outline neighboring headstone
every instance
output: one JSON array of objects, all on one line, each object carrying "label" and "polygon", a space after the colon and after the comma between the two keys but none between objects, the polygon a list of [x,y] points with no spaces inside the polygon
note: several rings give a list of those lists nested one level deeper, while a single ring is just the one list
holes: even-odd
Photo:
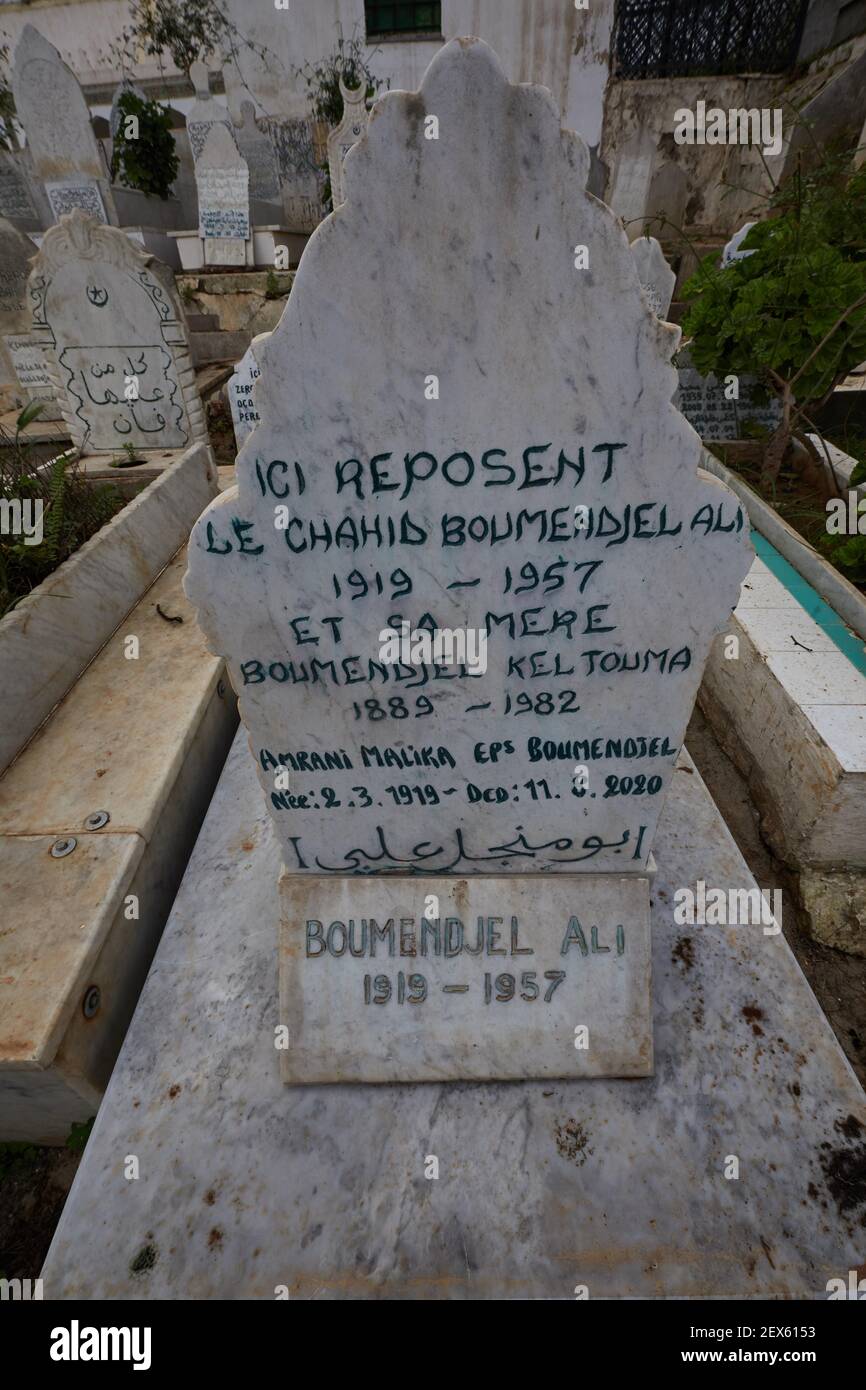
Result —
[{"label": "neighboring headstone", "polygon": [[736,383],[721,381],[712,373],[704,377],[693,367],[684,365],[679,368],[679,384],[673,401],[703,440],[726,441],[747,438],[752,425],[771,434],[781,420],[781,404],[776,397],[767,398],[753,375],[739,374]]},{"label": "neighboring headstone", "polygon": [[657,239],[643,235],[631,244],[631,249],[636,265],[641,286],[654,313],[663,320],[667,318],[676,282],[676,275],[667,262],[660,244]]},{"label": "neighboring headstone", "polygon": [[233,132],[239,150],[246,162],[249,170],[249,199],[274,202],[280,200],[280,185],[276,156],[265,122],[262,127],[256,120],[254,102],[244,100],[241,104],[241,124],[235,126]]},{"label": "neighboring headstone", "polygon": [[88,107],[76,77],[62,60],[57,50],[31,25],[26,24],[15,51],[12,83],[17,118],[25,130],[35,175],[44,182],[53,213],[58,218],[76,206],[103,220],[108,220],[105,204],[108,171],[91,123]]},{"label": "neighboring headstone", "polygon": [[56,418],[54,395],[44,351],[31,333],[31,313],[28,283],[32,262],[38,251],[34,243],[4,218],[0,218],[0,383],[8,389],[3,392],[5,407],[19,407],[33,400],[45,401],[44,418]]},{"label": "neighboring headstone", "polygon": [[339,86],[344,108],[341,120],[328,136],[327,148],[333,207],[339,206],[345,199],[343,181],[343,163],[348,152],[362,135],[367,124],[366,89],[365,83],[353,90],[346,87],[340,75]]},{"label": "neighboring headstone", "polygon": [[128,444],[140,450],[180,448],[207,436],[201,404],[196,387],[182,315],[170,272],[152,257],[142,253],[122,231],[103,225],[77,209],[46,233],[30,277],[34,337],[49,351],[53,383],[73,442],[88,452],[116,451]]},{"label": "neighboring headstone", "polygon": [[306,118],[271,118],[267,122],[277,160],[284,213],[288,229],[301,232],[314,230],[322,216],[322,200],[323,180],[316,153],[312,121]]},{"label": "neighboring headstone", "polygon": [[204,148],[207,137],[214,125],[221,124],[232,134],[233,126],[228,108],[217,101],[210,95],[208,69],[203,62],[192,63],[189,75],[195,90],[195,98],[186,117],[186,129],[194,159],[198,160]]},{"label": "neighboring headstone", "polygon": [[[292,1081],[649,1073],[653,1064],[647,962],[650,849],[712,641],[729,617],[752,559],[746,516],[732,492],[699,470],[700,440],[670,402],[677,377],[670,361],[680,333],[648,314],[620,221],[585,190],[590,159],[545,88],[510,84],[489,47],[463,38],[438,51],[418,92],[384,95],[346,166],[346,205],[311,239],[280,322],[259,354],[258,425],[237,459],[238,484],[208,507],[191,534],[186,587],[213,650],[225,655],[283,854],[280,1020],[289,1031],[282,1076]],[[592,995],[596,1031],[587,1051],[574,1040]],[[439,140],[425,139],[424,111],[438,114]]]},{"label": "neighboring headstone", "polygon": [[0,151],[0,216],[13,220],[36,222],[38,218],[38,213],[32,198],[24,172],[19,166],[18,157],[10,152]]},{"label": "neighboring headstone", "polygon": [[256,358],[259,351],[271,335],[268,331],[255,337],[227,383],[227,389],[237,448],[240,449],[247,437],[259,422],[259,416],[254,401],[254,387],[261,374]]},{"label": "neighboring headstone", "polygon": [[722,255],[721,265],[723,269],[733,262],[755,254],[754,250],[739,250],[740,245],[745,239],[752,228],[756,225],[755,221],[749,221],[742,226],[725,245]]},{"label": "neighboring headstone", "polygon": [[246,243],[250,236],[249,197],[249,173],[246,162],[239,153],[232,137],[224,125],[215,124],[210,129],[195,167],[199,207],[199,234],[203,240],[205,265],[244,265],[246,261]]}]

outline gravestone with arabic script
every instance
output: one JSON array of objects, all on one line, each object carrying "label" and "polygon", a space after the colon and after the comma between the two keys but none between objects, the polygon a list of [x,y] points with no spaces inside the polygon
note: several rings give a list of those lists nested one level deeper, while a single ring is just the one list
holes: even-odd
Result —
[{"label": "gravestone with arabic script", "polygon": [[[712,639],[734,608],[751,556],[744,515],[733,493],[699,470],[700,441],[672,404],[677,331],[649,310],[623,229],[609,210],[585,192],[589,156],[581,139],[560,129],[558,109],[545,88],[510,85],[492,51],[479,40],[453,40],[433,60],[419,92],[384,95],[345,168],[346,201],[308,245],[281,321],[259,353],[258,425],[237,458],[238,485],[207,508],[191,535],[187,589],[214,650],[227,657],[263,790],[284,851],[281,1016],[293,1032],[282,1070],[288,1081],[456,1076],[645,1074],[648,1067],[647,911],[622,881],[647,883],[653,837]],[[624,998],[643,1000],[633,1028],[585,1060],[572,1044],[577,988],[595,988],[602,1034],[605,1000],[618,1018]],[[425,140],[425,114],[438,115],[440,140]],[[349,1049],[336,1045],[336,1018],[353,1031]],[[531,1045],[519,1026],[538,1002]],[[476,1043],[482,1022],[496,1031],[496,1046]],[[527,896],[514,881],[528,874],[534,886]]]},{"label": "gravestone with arabic script", "polygon": [[54,395],[44,351],[31,333],[31,312],[28,283],[32,261],[37,252],[36,244],[0,215],[0,389],[4,408],[20,407],[33,400],[42,401],[42,418],[57,418]]},{"label": "gravestone with arabic script", "polygon": [[76,209],[46,233],[30,276],[34,339],[49,351],[57,397],[74,443],[91,453],[131,446],[136,450],[181,448],[206,435],[200,399],[195,384],[183,320],[170,272],[152,257],[140,251],[125,234]]},{"label": "gravestone with arabic script", "polygon": [[642,288],[654,313],[661,319],[667,319],[676,281],[676,276],[666,259],[658,239],[642,235],[631,244],[631,250],[635,260]]}]

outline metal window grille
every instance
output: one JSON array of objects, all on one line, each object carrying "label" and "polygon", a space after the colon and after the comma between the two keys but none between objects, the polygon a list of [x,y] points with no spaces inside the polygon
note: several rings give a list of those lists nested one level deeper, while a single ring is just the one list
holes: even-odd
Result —
[{"label": "metal window grille", "polygon": [[433,3],[428,0],[365,0],[366,33],[368,38],[389,34],[428,32],[437,34],[441,32],[441,0]]},{"label": "metal window grille", "polygon": [[784,71],[795,64],[809,0],[618,0],[616,17],[615,58],[617,76],[624,78],[647,78],[733,74],[738,72],[771,73]]}]

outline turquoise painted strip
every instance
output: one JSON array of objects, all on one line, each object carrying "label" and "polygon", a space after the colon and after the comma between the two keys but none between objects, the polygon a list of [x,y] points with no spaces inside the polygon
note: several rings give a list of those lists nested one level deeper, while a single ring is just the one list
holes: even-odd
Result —
[{"label": "turquoise painted strip", "polygon": [[866,650],[861,639],[849,629],[839,616],[803,577],[775,548],[766,538],[752,527],[751,538],[757,555],[792,595],[809,616],[816,622],[857,670],[866,677]]}]

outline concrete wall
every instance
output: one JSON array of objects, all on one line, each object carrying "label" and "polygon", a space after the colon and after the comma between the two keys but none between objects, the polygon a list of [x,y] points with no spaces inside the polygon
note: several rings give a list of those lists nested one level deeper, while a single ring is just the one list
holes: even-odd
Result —
[{"label": "concrete wall", "polygon": [[[777,180],[789,165],[799,139],[812,146],[845,134],[854,148],[866,117],[866,82],[857,75],[866,53],[866,34],[824,52],[792,79],[785,75],[628,80],[610,79],[606,91],[600,156],[609,172],[603,196],[629,226],[632,238],[642,230],[643,220],[661,213],[696,237],[727,238],[750,217],[762,215],[770,185],[762,159],[744,146],[675,144],[675,114],[681,107],[695,111],[698,100],[706,101],[707,108],[782,109],[784,145],[780,158],[768,160],[769,172]],[[793,112],[799,111],[812,122],[809,138],[798,131]],[[672,235],[670,228],[655,233],[664,239]]]},{"label": "concrete wall", "polygon": [[822,50],[840,43],[866,29],[866,0],[811,0],[804,25],[798,57],[801,61],[809,59]]}]

